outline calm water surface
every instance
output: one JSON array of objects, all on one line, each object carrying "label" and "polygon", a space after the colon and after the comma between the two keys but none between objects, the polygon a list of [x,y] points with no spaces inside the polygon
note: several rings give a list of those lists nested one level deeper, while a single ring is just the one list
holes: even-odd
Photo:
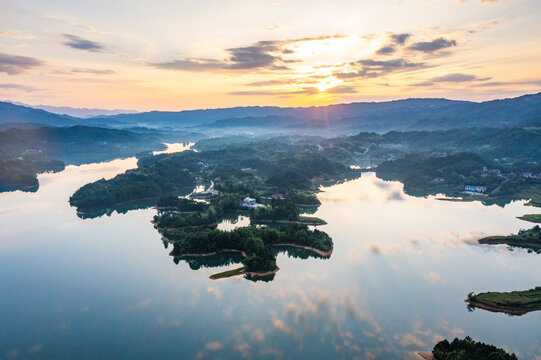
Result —
[{"label": "calm water surface", "polygon": [[[36,193],[11,192],[0,195],[0,358],[116,359],[179,358],[299,358],[413,359],[415,350],[428,350],[440,339],[466,335],[516,352],[521,359],[540,359],[541,352],[541,311],[515,317],[478,310],[468,313],[464,299],[469,292],[522,290],[541,285],[540,255],[475,244],[475,240],[486,234],[507,234],[532,225],[515,218],[526,213],[541,213],[540,209],[524,206],[524,202],[515,202],[505,207],[485,206],[477,202],[463,203],[411,197],[404,194],[400,183],[381,181],[369,172],[356,180],[326,188],[319,195],[322,205],[315,215],[329,222],[321,228],[333,237],[335,247],[331,259],[302,259],[280,254],[277,259],[280,270],[272,282],[254,282],[241,278],[212,281],[208,276],[231,267],[191,269],[185,260],[175,264],[149,221],[156,210],[138,210],[92,219],[80,219],[68,203],[69,196],[80,186],[103,177],[107,178],[136,166],[136,160],[132,158],[104,163],[68,167],[61,173],[39,175],[40,187]],[[232,228],[238,224],[231,221],[222,223],[222,228]]]}]

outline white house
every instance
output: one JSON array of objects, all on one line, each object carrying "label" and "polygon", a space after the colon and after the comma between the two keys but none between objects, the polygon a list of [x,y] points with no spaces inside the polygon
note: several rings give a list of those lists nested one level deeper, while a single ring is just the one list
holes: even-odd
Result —
[{"label": "white house", "polygon": [[244,207],[253,208],[265,206],[256,202],[256,199],[248,197],[245,198],[240,203],[240,205]]},{"label": "white house", "polygon": [[475,195],[479,194],[483,194],[486,192],[487,188],[483,186],[479,186],[467,185],[465,187],[465,191],[470,194],[475,194]]}]

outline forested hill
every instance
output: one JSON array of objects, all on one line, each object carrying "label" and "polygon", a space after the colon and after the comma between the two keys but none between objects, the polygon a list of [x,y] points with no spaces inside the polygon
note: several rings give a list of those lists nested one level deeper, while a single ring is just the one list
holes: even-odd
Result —
[{"label": "forested hill", "polygon": [[198,126],[220,128],[237,127],[242,126],[267,128],[279,127],[292,132],[308,129],[326,128],[342,131],[348,130],[357,131],[367,130],[378,131],[417,129],[431,130],[481,126],[498,127],[511,126],[541,120],[541,93],[514,98],[482,102],[480,103],[442,99],[408,99],[384,102],[364,102],[316,107],[298,108],[263,107],[242,107],[171,112],[156,111],[136,114],[124,114],[101,118],[129,123],[156,124],[175,126]]},{"label": "forested hill", "polygon": [[28,157],[38,157],[62,160],[68,163],[84,162],[88,157],[88,161],[99,160],[121,156],[133,156],[137,151],[158,149],[161,145],[161,140],[158,135],[141,134],[128,131],[82,126],[74,126],[70,127],[45,127],[34,129],[19,129],[13,128],[0,132],[0,156],[5,158]]},{"label": "forested hill", "polygon": [[57,126],[81,124],[96,126],[124,127],[139,126],[162,128],[213,130],[231,129],[235,131],[240,127],[245,127],[251,130],[268,129],[291,133],[301,133],[325,130],[335,135],[363,131],[387,132],[393,130],[429,130],[480,127],[505,127],[521,125],[533,122],[541,122],[541,93],[507,99],[488,101],[480,103],[442,99],[409,99],[381,102],[362,102],[303,108],[259,106],[179,111],[155,111],[130,114],[123,114],[85,119],[58,115],[39,110],[7,103],[0,103],[0,124],[11,123],[36,123]]},{"label": "forested hill", "polygon": [[17,105],[7,102],[0,102],[0,124],[4,124],[29,123],[53,126],[69,126],[78,124],[78,119],[69,116],[54,114],[47,111],[33,108],[25,106]]}]

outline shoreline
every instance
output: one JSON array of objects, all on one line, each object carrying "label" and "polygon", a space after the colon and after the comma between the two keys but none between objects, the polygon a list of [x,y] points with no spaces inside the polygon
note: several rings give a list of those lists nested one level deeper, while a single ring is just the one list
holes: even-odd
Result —
[{"label": "shoreline", "polygon": [[291,224],[297,224],[315,226],[327,225],[327,222],[323,220],[320,222],[305,221],[299,220],[292,221],[288,220],[254,220],[251,222],[258,223],[270,223]]},{"label": "shoreline", "polygon": [[433,353],[431,352],[417,352],[416,354],[421,358],[425,360],[433,360],[435,359]]},{"label": "shoreline", "polygon": [[[264,277],[276,274],[279,270],[278,266],[273,270],[262,272],[249,272],[239,269],[244,269],[244,267],[232,270],[228,270],[217,274],[212,274],[209,278],[213,280],[218,280],[240,275],[244,275],[258,277]],[[224,249],[218,251],[207,253],[193,253],[173,254],[174,249],[168,254],[176,259],[180,259],[188,257],[206,257],[216,255],[220,253],[229,252],[239,253],[242,257],[247,258],[247,254],[243,251],[235,249]],[[271,247],[294,247],[312,251],[325,258],[329,258],[333,252],[333,248],[325,252],[321,250],[307,246],[290,243],[282,243],[280,244],[270,244]],[[169,239],[162,237],[162,241],[166,241],[172,243]],[[232,274],[225,276],[221,276],[222,274],[230,272]]]},{"label": "shoreline", "polygon": [[211,256],[224,252],[233,252],[240,253],[246,259],[247,255],[244,251],[233,249],[224,249],[219,251],[207,253],[186,253],[178,255],[173,254],[172,250],[169,255],[180,259],[184,257],[204,257]]},{"label": "shoreline", "polygon": [[[215,222],[217,223],[213,223],[204,225],[191,225],[183,227],[169,228],[166,229],[169,231],[182,230],[186,229],[199,228],[218,226],[219,222]],[[165,228],[161,228],[157,226],[156,221],[152,220],[149,222],[152,223],[155,229],[159,230],[159,231],[163,232]],[[164,237],[161,238],[163,239],[167,239],[163,241],[171,242],[173,242]]]},{"label": "shoreline", "polygon": [[308,246],[291,243],[281,243],[279,244],[271,244],[271,246],[286,247],[292,247],[299,248],[307,250],[314,252],[323,257],[328,258],[330,257],[333,251],[333,247],[328,251],[325,252],[321,250],[311,247]]},{"label": "shoreline", "polygon": [[[120,206],[127,205],[136,202],[143,201],[158,200],[161,196],[166,195],[173,195],[179,192],[173,192],[175,193],[163,194],[157,196],[134,199],[133,199],[117,203],[107,205],[103,206],[99,206],[86,208],[79,208],[76,203],[72,204],[72,203],[68,201],[72,207],[77,207],[77,212],[81,212],[81,213],[99,210],[103,210],[114,209]],[[155,206],[148,206],[148,208],[155,208]],[[190,187],[184,187],[187,188],[192,188]]]},{"label": "shoreline", "polygon": [[[212,275],[208,277],[213,280],[219,280],[241,275],[247,276],[260,277],[264,277],[276,274],[280,269],[277,265],[276,268],[273,270],[268,271],[264,272],[247,272],[244,267],[239,268],[222,272],[220,273],[212,274]],[[226,273],[231,273],[225,276],[221,276]]]},{"label": "shoreline", "polygon": [[504,236],[491,236],[483,238],[478,240],[479,244],[498,245],[502,245],[504,244],[510,246],[521,247],[528,248],[541,249],[541,243],[536,242],[520,241],[511,240]]},{"label": "shoreline", "polygon": [[[332,248],[328,251],[323,251],[316,248],[311,247],[292,243],[281,243],[277,244],[268,244],[272,247],[290,247],[299,248],[311,251],[323,257],[328,258],[331,256],[334,248]],[[169,255],[176,258],[191,257],[201,257],[212,256],[222,252],[235,252],[240,253],[243,257],[247,257],[247,254],[243,251],[235,249],[225,249],[217,251],[208,253],[185,253],[176,255],[171,252]],[[175,243],[169,239],[162,237],[162,241],[165,241],[169,243]]]},{"label": "shoreline", "polygon": [[[520,316],[525,314],[531,311],[536,311],[534,310],[527,310],[514,308],[510,308],[502,306],[498,306],[485,304],[481,302],[475,301],[470,299],[466,299],[465,302],[470,306],[474,308],[478,308],[492,312],[497,313],[504,313],[510,315]],[[541,311],[541,305],[540,308]]]}]

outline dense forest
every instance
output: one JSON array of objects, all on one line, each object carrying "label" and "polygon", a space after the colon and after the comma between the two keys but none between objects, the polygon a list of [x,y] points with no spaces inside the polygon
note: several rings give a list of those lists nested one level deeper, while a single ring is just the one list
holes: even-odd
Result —
[{"label": "dense forest", "polygon": [[247,271],[262,272],[276,269],[275,254],[271,248],[273,244],[289,243],[311,247],[324,251],[332,250],[332,240],[327,234],[316,229],[312,231],[305,225],[289,225],[278,229],[267,227],[243,227],[230,231],[223,231],[215,229],[207,229],[198,231],[182,230],[164,230],[163,234],[169,241],[174,241],[172,255],[179,257],[185,254],[201,254],[218,252],[225,249],[242,251],[246,253],[247,257],[242,259]]},{"label": "dense forest", "polygon": [[509,162],[505,163],[489,160],[477,154],[471,153],[457,153],[450,155],[435,157],[426,157],[421,154],[410,154],[401,159],[386,161],[380,164],[376,169],[377,176],[387,180],[399,180],[403,182],[405,191],[411,193],[419,190],[427,193],[436,192],[442,192],[454,196],[464,196],[465,185],[486,187],[485,194],[488,200],[495,200],[502,199],[507,202],[516,199],[531,199],[534,206],[539,200],[539,190],[541,190],[541,180],[533,174],[541,173],[541,165],[536,162],[527,163],[521,162]]},{"label": "dense forest", "polygon": [[515,354],[508,354],[505,350],[497,348],[497,347],[473,340],[467,336],[463,339],[455,338],[450,344],[448,340],[443,340],[436,344],[432,352],[435,359],[438,360],[501,360],[519,360]]},{"label": "dense forest", "polygon": [[[195,178],[208,182],[214,181],[216,190],[234,197],[237,204],[246,196],[257,198],[279,192],[292,196],[292,201],[308,205],[318,205],[318,200],[312,195],[317,189],[317,181],[338,181],[350,177],[358,176],[359,171],[353,170],[340,163],[306,151],[299,145],[277,143],[273,140],[241,146],[231,146],[219,151],[212,150],[200,152],[188,151],[143,158],[139,160],[137,169],[129,171],[110,180],[102,180],[83,186],[71,198],[69,202],[80,210],[101,207],[109,207],[119,203],[173,194],[185,186],[195,185]],[[318,179],[315,183],[313,178]]]},{"label": "dense forest", "polygon": [[0,154],[0,191],[10,191],[15,190],[32,191],[36,191],[39,186],[37,175],[38,173],[47,172],[53,172],[62,171],[64,168],[64,163],[60,161],[33,158],[35,159],[5,159]]},{"label": "dense forest", "polygon": [[536,125],[507,128],[492,128],[488,127],[431,131],[391,131],[382,135],[374,133],[362,132],[354,136],[326,140],[321,143],[323,147],[322,154],[332,159],[331,152],[337,152],[338,147],[347,155],[354,159],[359,153],[369,155],[375,159],[384,159],[391,154],[397,157],[413,152],[424,152],[427,156],[438,153],[472,152],[491,159],[500,158],[511,158],[524,161],[541,160],[541,126]]}]

